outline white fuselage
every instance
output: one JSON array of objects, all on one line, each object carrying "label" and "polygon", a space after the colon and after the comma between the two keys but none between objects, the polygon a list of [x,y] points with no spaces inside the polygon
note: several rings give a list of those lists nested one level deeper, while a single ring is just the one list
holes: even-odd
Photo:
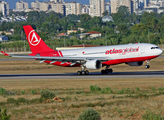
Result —
[{"label": "white fuselage", "polygon": [[63,57],[105,57],[110,59],[108,60],[119,59],[138,58],[141,57],[158,56],[163,53],[162,52],[162,51],[157,45],[145,43],[140,43],[136,44],[131,44],[119,45],[115,45],[99,47],[84,48],[80,49],[66,50],[62,50]]}]

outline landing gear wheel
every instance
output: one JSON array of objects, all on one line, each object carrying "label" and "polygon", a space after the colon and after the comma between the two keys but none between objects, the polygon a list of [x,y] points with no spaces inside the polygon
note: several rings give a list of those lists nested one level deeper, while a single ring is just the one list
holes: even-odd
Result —
[{"label": "landing gear wheel", "polygon": [[145,60],[146,64],[145,67],[146,69],[150,68],[149,64],[150,60]]},{"label": "landing gear wheel", "polygon": [[113,69],[108,69],[108,72],[111,73],[113,72]]},{"label": "landing gear wheel", "polygon": [[89,71],[87,70],[85,72],[87,76],[89,73]]},{"label": "landing gear wheel", "polygon": [[112,73],[114,71],[111,69],[107,69],[105,70],[101,70],[101,73],[104,74]]},{"label": "landing gear wheel", "polygon": [[145,65],[146,70],[147,69],[151,67],[149,65]]},{"label": "landing gear wheel", "polygon": [[105,70],[105,74],[108,74],[108,70]]},{"label": "landing gear wheel", "polygon": [[101,70],[101,73],[104,74],[105,74],[105,70]]},{"label": "landing gear wheel", "polygon": [[87,70],[85,71],[79,71],[78,70],[77,75],[88,75],[89,73],[89,71]]},{"label": "landing gear wheel", "polygon": [[82,75],[85,75],[86,73],[86,71],[81,71]]},{"label": "landing gear wheel", "polygon": [[78,75],[82,75],[82,72],[80,71],[77,72]]}]

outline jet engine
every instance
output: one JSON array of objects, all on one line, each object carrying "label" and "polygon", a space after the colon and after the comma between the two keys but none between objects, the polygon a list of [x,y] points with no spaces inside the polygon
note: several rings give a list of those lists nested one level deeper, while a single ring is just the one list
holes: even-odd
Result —
[{"label": "jet engine", "polygon": [[130,66],[142,66],[143,65],[143,61],[139,61],[141,62],[134,62],[126,63]]},{"label": "jet engine", "polygon": [[88,69],[99,69],[103,66],[102,65],[101,61],[97,60],[90,60],[85,63],[85,67]]}]

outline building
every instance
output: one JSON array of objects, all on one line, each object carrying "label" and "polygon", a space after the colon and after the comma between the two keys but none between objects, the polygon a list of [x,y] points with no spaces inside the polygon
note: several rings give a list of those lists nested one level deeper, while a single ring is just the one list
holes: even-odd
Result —
[{"label": "building", "polygon": [[145,8],[144,11],[147,12],[152,13],[150,12],[160,13],[164,10],[162,9],[161,9],[159,5],[150,5],[150,6]]},{"label": "building", "polygon": [[6,36],[0,36],[0,42],[3,42],[8,41],[8,37]]},{"label": "building", "polygon": [[104,16],[102,19],[103,22],[111,22],[109,21],[113,22],[113,18],[110,16]]},{"label": "building", "polygon": [[157,10],[158,15],[159,14],[164,12],[164,8],[162,7],[158,9]]},{"label": "building", "polygon": [[164,2],[161,2],[160,5],[162,7],[164,7]]},{"label": "building", "polygon": [[66,5],[59,3],[55,3],[57,4],[52,4],[51,6],[51,10],[55,11],[56,13],[60,13],[64,15],[66,15],[65,6]]},{"label": "building", "polygon": [[131,13],[132,13],[134,12],[138,14],[139,8],[139,0],[131,0]]},{"label": "building", "polygon": [[111,13],[117,13],[117,8],[121,6],[125,6],[129,8],[129,12],[132,13],[133,11],[133,0],[111,0]]},{"label": "building", "polygon": [[84,28],[79,28],[78,26],[78,30],[82,32],[86,31],[85,30]]},{"label": "building", "polygon": [[4,1],[0,1],[0,11],[1,11],[3,16],[8,16],[9,14],[9,4],[8,3]]},{"label": "building", "polygon": [[109,2],[105,4],[105,6],[106,12],[107,10],[110,15],[111,11],[111,4]]},{"label": "building", "polygon": [[29,7],[28,3],[23,1],[20,1],[16,3],[16,9],[18,10],[25,9],[29,9]]},{"label": "building", "polygon": [[41,2],[38,1],[38,0],[35,1],[31,3],[31,8],[34,9],[39,9],[39,11],[41,6]]},{"label": "building", "polygon": [[70,14],[74,14],[77,15],[81,14],[81,3],[71,2],[72,3],[67,3],[63,4],[65,5],[66,16]]},{"label": "building", "polygon": [[77,33],[77,30],[67,30],[67,35],[70,35],[72,33]]},{"label": "building", "polygon": [[51,7],[49,3],[50,2],[41,2],[40,5],[40,11],[48,11]]},{"label": "building", "polygon": [[81,10],[81,14],[89,14],[90,8],[90,6],[88,5],[83,5]]},{"label": "building", "polygon": [[144,8],[148,7],[148,6],[150,2],[150,0],[144,0]]},{"label": "building", "polygon": [[61,0],[50,0],[50,2],[59,3],[63,3],[65,1]]},{"label": "building", "polygon": [[144,0],[139,0],[139,8],[142,9],[144,8]]},{"label": "building", "polygon": [[92,38],[101,37],[101,33],[99,32],[93,31],[88,32],[86,33],[91,35],[88,37]]},{"label": "building", "polygon": [[90,0],[90,10],[89,14],[93,17],[96,16],[101,17],[102,15],[105,11],[105,0]]}]

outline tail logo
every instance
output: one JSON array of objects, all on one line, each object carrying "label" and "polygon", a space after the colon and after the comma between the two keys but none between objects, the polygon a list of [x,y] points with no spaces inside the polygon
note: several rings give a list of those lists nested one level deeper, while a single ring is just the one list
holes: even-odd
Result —
[{"label": "tail logo", "polygon": [[40,43],[41,39],[42,38],[38,38],[36,35],[34,30],[33,30],[29,33],[28,38],[31,45],[36,46]]}]

